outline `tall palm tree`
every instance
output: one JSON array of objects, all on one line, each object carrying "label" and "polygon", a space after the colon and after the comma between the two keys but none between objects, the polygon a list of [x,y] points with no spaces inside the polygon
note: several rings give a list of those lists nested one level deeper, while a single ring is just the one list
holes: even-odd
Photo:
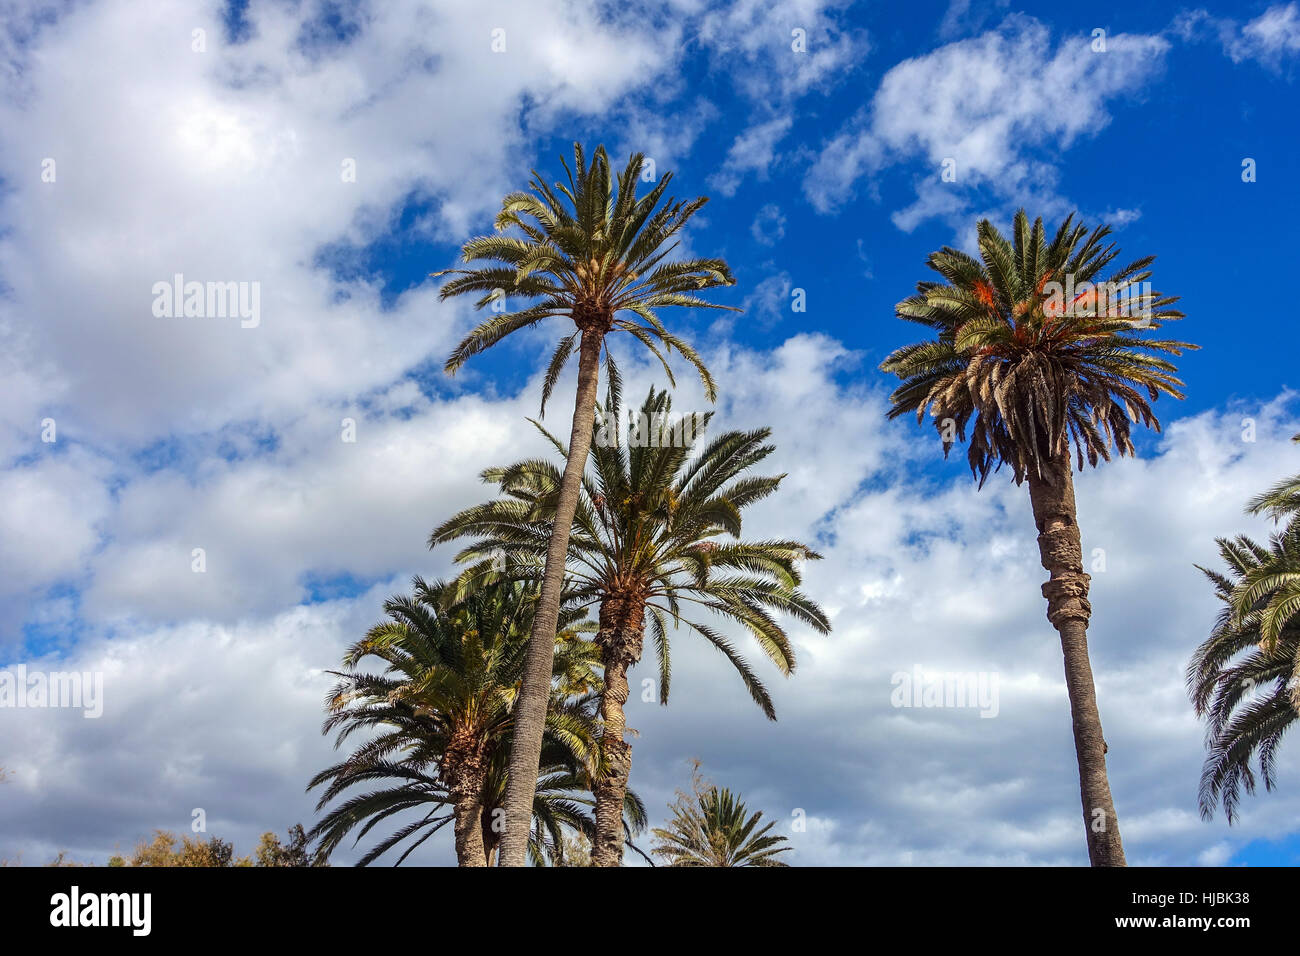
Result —
[{"label": "tall palm tree", "polygon": [[[483,589],[453,604],[444,585],[415,580],[414,597],[396,596],[384,604],[389,620],[377,625],[346,653],[347,672],[332,672],[341,679],[327,699],[326,733],[338,729],[337,747],[359,731],[378,731],[342,762],[319,773],[308,789],[328,783],[317,810],[355,786],[383,782],[389,787],[352,797],[326,815],[311,833],[325,858],[354,827],[361,826],[359,838],[391,815],[419,809],[425,813],[375,846],[360,861],[364,866],[408,838],[418,836],[397,863],[450,821],[453,825],[457,858],[461,866],[486,866],[496,843],[498,796],[505,776],[505,753],[514,720],[513,712],[536,591],[512,582]],[[594,693],[600,686],[593,646],[576,634],[586,611],[564,610],[554,660],[557,680],[548,714],[546,765],[551,781],[535,798],[534,814],[539,822],[532,852],[536,858],[547,844],[543,837],[565,825],[587,833],[572,791],[559,786],[562,779],[576,779],[597,751]],[[358,664],[373,656],[388,665],[381,675],[358,670]]]},{"label": "tall palm tree", "polygon": [[903,380],[892,396],[891,418],[914,412],[920,422],[929,412],[942,436],[945,455],[970,427],[967,459],[981,486],[991,472],[1009,464],[1016,484],[1028,483],[1042,564],[1051,577],[1043,586],[1048,618],[1060,635],[1080,777],[1082,805],[1091,864],[1124,865],[1124,853],[1106,771],[1104,742],[1087,648],[1089,577],[1083,570],[1072,477],[1071,444],[1075,448],[1079,469],[1109,459],[1112,445],[1120,455],[1133,454],[1131,423],[1160,428],[1151,406],[1161,393],[1182,398],[1175,367],[1167,358],[1195,346],[1142,334],[1183,315],[1169,307],[1178,299],[1150,290],[1152,255],[1112,270],[1119,252],[1106,225],[1090,231],[1069,215],[1049,241],[1040,218],[1030,226],[1023,209],[1016,214],[1011,241],[985,219],[978,224],[978,258],[948,246],[928,257],[928,264],[943,280],[919,282],[917,294],[897,304],[897,317],[932,328],[933,338],[895,350],[880,367]]},{"label": "tall palm tree", "polygon": [[[616,395],[610,394],[589,450],[591,465],[581,487],[569,549],[569,589],[575,608],[597,604],[600,624],[594,640],[605,668],[602,698],[602,770],[595,787],[597,832],[591,857],[595,866],[618,866],[622,860],[623,828],[619,822],[631,766],[631,746],[624,738],[628,669],[640,660],[647,625],[658,650],[660,701],[667,704],[670,685],[669,623],[686,626],[717,647],[737,670],[754,700],[771,720],[776,718],[773,704],[761,681],[724,636],[689,613],[693,606],[744,626],[784,675],[794,671],[794,655],[785,630],[773,614],[784,614],[825,634],[831,626],[822,609],[799,590],[802,561],[821,557],[804,544],[786,540],[740,541],[741,510],[775,492],[784,476],[755,476],[748,472],[772,453],[769,429],[724,432],[693,453],[687,438],[697,443],[705,437],[712,414],[691,414],[671,422],[671,400],[667,392],[652,389],[620,441]],[[484,481],[498,485],[501,497],[455,515],[431,534],[431,545],[472,536],[476,540],[456,556],[471,565],[461,576],[461,587],[472,587],[493,578],[504,565],[507,574],[534,580],[541,570],[563,476],[554,463],[535,459],[483,472]],[[541,429],[563,457],[568,452],[561,442]]]},{"label": "tall palm tree", "polygon": [[1247,512],[1268,515],[1287,525],[1271,536],[1266,547],[1244,535],[1218,541],[1220,552],[1230,572],[1226,575],[1203,568],[1225,606],[1209,638],[1199,646],[1188,667],[1188,682],[1197,714],[1207,720],[1207,756],[1200,783],[1200,810],[1207,820],[1220,802],[1230,823],[1235,820],[1242,790],[1253,795],[1257,783],[1249,762],[1257,758],[1266,791],[1275,786],[1276,750],[1285,731],[1300,717],[1300,559],[1300,478],[1298,474],[1252,500]]},{"label": "tall palm tree", "polygon": [[787,867],[778,855],[790,850],[786,836],[768,835],[775,823],[769,822],[759,828],[762,811],[748,815],[746,805],[728,790],[705,784],[700,777],[697,766],[692,775],[692,793],[679,792],[676,801],[668,806],[673,813],[667,827],[652,830],[657,840],[651,851],[675,867]]},{"label": "tall palm tree", "polygon": [[589,165],[581,145],[575,144],[573,170],[564,162],[568,183],[549,186],[534,169],[530,189],[507,194],[495,222],[496,234],[470,239],[462,248],[463,262],[490,264],[436,275],[456,275],[440,289],[440,299],[478,293],[477,308],[505,309],[508,295],[520,297],[530,304],[516,311],[501,311],[471,331],[446,360],[445,371],[452,375],[470,358],[514,332],[553,317],[570,320],[574,328],[559,341],[546,372],[541,410],[575,348],[578,354],[578,378],[568,457],[553,525],[517,717],[502,853],[503,865],[522,866],[545,719],[553,638],[559,613],[566,549],[597,398],[599,365],[602,347],[611,380],[618,376],[605,339],[612,332],[625,331],[659,358],[672,382],[667,356],[675,349],[698,370],[711,401],[716,391],[712,378],[694,349],[664,326],[655,311],[662,307],[728,308],[697,298],[695,292],[735,284],[727,264],[721,259],[666,260],[677,245],[676,236],[708,199],[664,200],[671,172],[639,199],[636,194],[645,161],[641,154],[632,155],[623,171],[614,177],[604,147],[597,148]]}]

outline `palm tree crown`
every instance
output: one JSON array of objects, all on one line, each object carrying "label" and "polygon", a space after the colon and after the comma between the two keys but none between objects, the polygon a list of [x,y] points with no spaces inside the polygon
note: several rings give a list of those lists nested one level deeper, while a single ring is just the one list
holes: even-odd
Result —
[{"label": "palm tree crown", "polygon": [[[643,611],[659,656],[661,702],[667,703],[671,672],[667,625],[688,627],[717,647],[736,667],[754,700],[769,718],[776,719],[770,695],[744,659],[721,633],[688,613],[692,605],[743,625],[784,675],[795,668],[794,648],[773,612],[787,615],[825,634],[831,625],[820,607],[797,588],[802,579],[801,562],[821,557],[801,542],[786,540],[739,541],[742,510],[775,492],[784,476],[754,476],[746,472],[771,454],[770,429],[727,431],[693,451],[681,436],[705,437],[712,413],[692,413],[672,422],[670,395],[652,389],[620,441],[615,396],[611,395],[598,422],[569,545],[569,590],[575,607],[600,603],[602,624],[612,615],[641,621]],[[540,572],[561,473],[547,460],[533,459],[483,472],[483,481],[499,485],[502,497],[456,514],[431,534],[430,545],[471,536],[478,539],[456,557],[472,565],[460,577],[464,588],[492,578],[504,567],[508,574],[534,579]],[[541,429],[563,456],[564,445]]]},{"label": "palm tree crown", "polygon": [[[534,596],[527,586],[509,583],[481,590],[452,605],[446,585],[415,579],[413,596],[394,596],[384,605],[389,619],[375,626],[349,650],[326,703],[329,714],[322,731],[337,731],[336,748],[361,731],[371,735],[343,761],[317,774],[308,789],[327,784],[317,810],[355,787],[385,782],[389,787],[357,794],[328,812],[311,832],[323,859],[357,826],[362,837],[388,817],[411,810],[422,814],[375,845],[360,861],[364,866],[410,838],[397,863],[454,818],[458,795],[467,789],[475,819],[463,822],[481,830],[486,848],[475,843],[475,851],[482,856],[496,839],[490,821],[499,799]],[[549,782],[534,802],[536,829],[529,848],[535,861],[547,853],[562,852],[562,842],[546,838],[565,826],[586,834],[595,828],[580,812],[580,780],[596,761],[595,698],[601,686],[594,647],[579,637],[585,611],[565,610],[555,660],[556,686],[548,713],[544,763]],[[369,657],[388,665],[380,675],[356,668]]]},{"label": "palm tree crown", "polygon": [[[643,154],[632,154],[624,170],[615,177],[603,146],[596,149],[588,165],[582,145],[574,143],[574,169],[564,162],[568,182],[549,186],[535,169],[529,190],[507,194],[495,222],[497,234],[472,238],[462,246],[464,263],[487,262],[492,265],[439,272],[435,276],[454,275],[440,290],[441,299],[472,293],[481,295],[475,307],[503,308],[507,296],[520,296],[531,303],[518,311],[501,312],[472,330],[446,360],[445,371],[453,374],[466,360],[514,332],[553,317],[569,317],[577,328],[559,341],[546,372],[542,408],[583,333],[628,332],[660,359],[671,382],[674,378],[666,357],[675,349],[697,369],[711,401],[716,393],[713,379],[692,347],[664,326],[654,310],[668,306],[731,309],[696,297],[700,290],[735,284],[726,262],[717,258],[665,261],[678,244],[674,238],[708,199],[663,200],[673,174],[667,172],[642,198],[635,195],[646,163]],[[618,374],[605,351],[611,375]]]},{"label": "palm tree crown", "polygon": [[1121,455],[1132,454],[1131,422],[1160,428],[1150,405],[1161,393],[1182,397],[1174,367],[1165,357],[1196,346],[1174,340],[1147,338],[1139,333],[1183,316],[1169,307],[1178,299],[1149,290],[1151,255],[1102,275],[1119,254],[1106,225],[1089,231],[1070,214],[1049,242],[1040,217],[1031,227],[1023,210],[1017,213],[1010,242],[986,219],[978,225],[979,259],[948,246],[930,256],[927,263],[944,280],[918,282],[917,294],[897,304],[898,317],[931,327],[938,337],[895,350],[880,367],[903,380],[892,396],[891,418],[914,412],[920,422],[928,411],[943,435],[945,452],[971,428],[967,460],[981,483],[1004,462],[1012,467],[1017,484],[1074,445],[1080,465],[1109,459],[1112,443]]}]

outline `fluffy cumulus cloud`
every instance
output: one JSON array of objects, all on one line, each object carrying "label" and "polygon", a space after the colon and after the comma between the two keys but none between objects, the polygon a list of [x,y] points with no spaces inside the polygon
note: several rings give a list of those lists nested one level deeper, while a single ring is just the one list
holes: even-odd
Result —
[{"label": "fluffy cumulus cloud", "polygon": [[7,748],[3,759],[9,772],[0,822],[4,835],[3,857],[39,864],[61,849],[72,858],[102,864],[112,852],[128,852],[155,827],[189,834],[196,809],[203,813],[209,833],[234,842],[239,853],[251,851],[262,832],[312,820],[314,801],[304,791],[311,776],[334,760],[329,742],[318,734],[322,700],[332,680],[322,670],[336,665],[343,651],[373,620],[373,609],[385,593],[378,589],[367,600],[305,606],[229,627],[196,619],[171,628],[141,629],[126,637],[85,639],[72,655],[26,661],[28,669],[99,676],[101,715],[90,719],[76,708],[10,710],[5,713],[6,740],[24,742]]},{"label": "fluffy cumulus cloud", "polygon": [[[282,722],[264,708],[301,712],[300,741],[312,741],[322,686],[292,703],[294,688],[337,659],[379,599],[313,602],[429,569],[422,540],[449,502],[469,502],[484,463],[527,440],[520,405],[470,395],[455,406],[432,406],[406,373],[442,351],[464,329],[463,308],[440,306],[429,286],[386,290],[369,267],[371,244],[397,235],[413,248],[465,235],[533,160],[526,147],[561,121],[597,114],[671,70],[680,52],[678,28],[585,1],[359,4],[342,14],[334,3],[249,3],[236,17],[225,3],[7,4],[0,34],[0,656],[10,664],[23,648],[105,672],[109,701],[103,721],[43,721],[8,709],[0,764],[15,772],[6,797],[28,795],[47,825],[11,816],[4,827],[6,856],[12,844],[107,848],[205,803],[131,783],[138,810],[128,826],[89,794],[127,789],[125,781],[201,774],[209,802],[250,793],[246,822],[286,815],[272,806],[299,798],[305,770],[321,759],[290,757],[280,743],[252,743],[248,736]],[[156,285],[234,282],[250,310],[161,316]],[[341,420],[356,421],[356,442],[343,441]],[[228,716],[263,712],[237,731]]]},{"label": "fluffy cumulus cloud", "polygon": [[[222,622],[271,610],[309,597],[312,584],[345,575],[370,580],[420,565],[424,538],[443,509],[469,504],[479,492],[477,474],[486,464],[512,454],[527,437],[516,424],[536,409],[531,401],[489,402],[470,395],[452,405],[433,405],[420,398],[402,409],[401,418],[355,413],[355,430],[332,419],[285,431],[280,449],[253,462],[220,462],[191,477],[166,470],[138,478],[120,492],[110,540],[89,562],[92,583],[85,592],[86,609],[95,614],[167,620],[192,612]],[[193,549],[203,548],[204,573],[193,572]]]},{"label": "fluffy cumulus cloud", "polygon": [[[44,411],[58,418],[69,436],[141,440],[172,429],[210,429],[235,419],[306,407],[383,384],[446,341],[458,318],[422,289],[385,308],[373,280],[340,278],[328,249],[362,247],[391,230],[407,205],[436,209],[436,216],[416,218],[409,232],[460,235],[521,170],[521,107],[539,130],[560,112],[595,113],[672,62],[676,43],[671,28],[643,33],[595,13],[592,3],[373,4],[359,9],[353,31],[325,26],[330,4],[254,4],[237,43],[227,35],[220,4],[98,4],[55,20],[9,54],[15,78],[0,109],[4,221],[15,225],[0,240],[6,366],[4,411],[9,449]],[[154,286],[179,274],[187,281],[258,283],[260,317],[255,328],[233,317],[161,318],[154,314]],[[23,314],[40,314],[40,323],[19,323]]]},{"label": "fluffy cumulus cloud", "polygon": [[110,472],[107,462],[79,447],[64,455],[40,459],[0,472],[0,566],[6,569],[0,588],[0,598],[24,594],[29,588],[76,572],[98,544],[98,526],[108,516],[111,500],[105,482]]},{"label": "fluffy cumulus cloud", "polygon": [[805,181],[805,193],[822,212],[836,208],[890,167],[907,162],[917,170],[915,203],[895,215],[895,224],[908,232],[926,218],[949,218],[969,209],[979,189],[1006,203],[1035,199],[1038,206],[1058,206],[1054,154],[1103,129],[1110,120],[1108,104],[1117,97],[1135,93],[1160,71],[1170,42],[1159,36],[1119,34],[1106,37],[1104,53],[1094,49],[1094,39],[1085,35],[1053,38],[1047,25],[1020,14],[1007,17],[999,27],[972,38],[956,41],[891,67],[868,104],[824,144]]}]

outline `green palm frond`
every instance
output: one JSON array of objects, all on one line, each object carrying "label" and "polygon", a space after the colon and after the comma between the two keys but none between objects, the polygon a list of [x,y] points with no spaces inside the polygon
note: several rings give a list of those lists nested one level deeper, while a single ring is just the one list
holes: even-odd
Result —
[{"label": "green palm frond", "polygon": [[[562,159],[568,182],[549,185],[535,169],[528,190],[507,194],[495,221],[496,234],[471,238],[462,246],[461,259],[468,268],[443,270],[432,275],[449,278],[440,289],[440,299],[476,293],[476,309],[492,308],[494,315],[468,333],[446,360],[445,371],[452,375],[469,359],[515,332],[557,316],[571,321],[576,328],[559,341],[545,376],[542,411],[574,348],[575,335],[628,332],[666,365],[674,350],[697,370],[711,401],[717,388],[695,349],[660,323],[655,310],[666,307],[741,310],[699,298],[699,292],[735,284],[727,262],[717,258],[669,260],[684,227],[707,200],[702,197],[684,202],[665,195],[673,174],[667,173],[641,197],[636,196],[645,162],[643,154],[633,154],[617,177],[602,146],[589,157],[580,144],[575,144],[573,167]],[[511,310],[511,299],[524,304]]]},{"label": "green palm frond", "polygon": [[[669,691],[669,632],[684,626],[718,648],[734,666],[754,699],[769,717],[776,719],[769,694],[744,659],[724,637],[694,615],[695,610],[742,626],[784,675],[795,670],[794,652],[781,619],[787,618],[822,634],[831,628],[825,612],[799,588],[803,563],[821,557],[814,549],[793,540],[740,540],[743,509],[775,492],[783,476],[754,476],[748,472],[774,452],[768,429],[707,436],[710,414],[673,417],[670,394],[652,388],[631,422],[618,422],[619,410],[610,400],[597,415],[596,432],[569,547],[570,594],[576,607],[631,600],[642,606],[660,660],[660,700],[666,704]],[[482,580],[484,555],[499,551],[508,555],[506,576],[533,579],[544,560],[559,481],[557,464],[528,460],[484,472],[484,480],[498,487],[499,497],[454,515],[431,533],[430,545],[468,539],[472,541],[456,558],[467,566],[460,579]]]},{"label": "green palm frond", "polygon": [[776,824],[773,820],[761,825],[762,812],[750,813],[743,802],[729,790],[706,784],[699,778],[698,769],[693,773],[693,793],[680,793],[670,808],[672,815],[667,827],[652,830],[656,840],[652,852],[673,867],[787,867],[778,855],[791,850],[786,837],[769,833]]},{"label": "green palm frond", "polygon": [[[455,748],[470,745],[488,764],[483,789],[484,832],[490,840],[502,800],[515,700],[519,691],[536,593],[532,584],[496,580],[463,592],[446,583],[414,579],[412,595],[395,596],[384,603],[388,619],[372,627],[344,656],[345,670],[330,672],[339,680],[327,696],[324,733],[336,733],[336,749],[357,734],[370,735],[340,762],[316,774],[307,789],[323,788],[316,809],[325,813],[309,833],[324,860],[350,835],[355,845],[390,818],[402,818],[403,824],[372,847],[357,862],[365,866],[405,843],[395,865],[454,818],[447,764]],[[599,651],[581,636],[595,626],[581,608],[563,607],[556,642],[552,698],[547,717],[542,769],[554,782],[596,772],[599,757],[596,703],[602,688]],[[585,787],[581,780],[565,789],[555,785],[538,790],[534,817],[555,829],[583,831],[588,824],[555,809]],[[628,826],[639,833],[645,814],[637,802],[630,813]],[[359,668],[372,658],[385,666],[377,673]],[[540,842],[534,849],[547,861],[552,851]]]},{"label": "green palm frond", "polygon": [[943,437],[945,455],[957,441],[967,442],[968,463],[981,484],[1005,463],[1018,483],[1073,447],[1080,467],[1109,459],[1112,449],[1123,455],[1133,454],[1132,424],[1161,428],[1151,405],[1161,394],[1183,398],[1175,366],[1163,356],[1177,356],[1197,346],[1177,340],[1152,337],[1148,334],[1183,315],[1171,307],[1178,299],[1149,289],[1151,256],[1111,269],[1118,252],[1105,225],[1090,231],[1069,215],[1048,243],[1041,218],[1031,225],[1022,209],[1016,215],[1010,240],[985,219],[978,224],[978,258],[948,247],[932,254],[927,263],[944,282],[920,281],[915,295],[897,304],[896,316],[932,328],[936,337],[895,350],[880,366],[902,380],[891,398],[890,418],[914,413],[920,422],[929,416]]}]

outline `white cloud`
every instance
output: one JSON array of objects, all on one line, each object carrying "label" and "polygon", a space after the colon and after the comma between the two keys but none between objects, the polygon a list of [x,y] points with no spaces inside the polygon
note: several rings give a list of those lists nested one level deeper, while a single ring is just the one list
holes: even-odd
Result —
[{"label": "white cloud", "polygon": [[735,0],[703,11],[698,23],[698,37],[713,53],[716,68],[729,73],[739,89],[755,101],[771,105],[815,91],[824,91],[845,78],[866,56],[869,42],[862,32],[844,28],[839,22],[840,9],[848,5],[844,0]]},{"label": "white cloud", "polygon": [[1292,3],[1274,5],[1243,27],[1239,38],[1231,44],[1228,51],[1235,63],[1250,57],[1275,66],[1282,58],[1300,53],[1300,4]]},{"label": "white cloud", "polygon": [[793,118],[786,114],[752,126],[736,138],[730,148],[722,166],[709,181],[710,185],[724,196],[733,196],[746,174],[753,173],[760,181],[767,180],[771,166],[776,160],[776,147],[793,126]]},{"label": "white cloud", "polygon": [[[280,449],[251,461],[213,462],[192,478],[168,469],[137,478],[122,490],[111,527],[113,540],[91,563],[84,605],[95,616],[162,622],[191,615],[228,623],[303,601],[307,574],[328,579],[345,573],[365,580],[412,571],[430,563],[423,542],[443,513],[469,504],[483,494],[477,475],[486,466],[517,455],[524,446],[544,454],[541,438],[532,438],[524,417],[537,412],[535,389],[514,402],[491,402],[473,394],[437,404],[418,398],[397,414],[346,412],[356,420],[356,442],[344,442],[338,414],[302,420],[282,432]],[[190,565],[192,548],[204,548],[207,570],[196,574]]]},{"label": "white cloud", "polygon": [[1235,19],[1218,17],[1202,9],[1181,12],[1171,23],[1170,32],[1184,41],[1213,38],[1221,45],[1225,54],[1235,63],[1255,61],[1274,71],[1280,71],[1285,62],[1300,53],[1300,3],[1291,2],[1271,6],[1257,17],[1244,24]]},{"label": "white cloud", "polygon": [[67,455],[47,457],[0,473],[0,569],[0,596],[16,596],[52,582],[80,576],[87,560],[99,544],[99,526],[109,516],[111,500],[107,484],[113,472],[106,461],[81,448],[72,448]]},{"label": "white cloud", "polygon": [[[641,733],[637,754],[656,766],[632,779],[655,784],[671,754],[700,756],[718,779],[746,793],[764,792],[763,809],[779,820],[799,808],[833,822],[834,841],[792,833],[804,863],[951,864],[1079,863],[1086,860],[1059,642],[1045,618],[1039,562],[1025,490],[998,479],[978,493],[957,459],[952,481],[929,487],[916,481],[916,458],[939,456],[937,438],[910,423],[880,424],[878,404],[866,398],[862,424],[819,422],[820,399],[778,395],[754,416],[775,424],[782,468],[807,477],[806,493],[774,504],[786,532],[821,531],[826,560],[808,570],[808,588],[833,612],[832,636],[799,635],[800,670],[788,684],[773,677],[780,723],[769,728],[738,691],[724,661],[684,639],[675,651],[674,701],[666,711],[638,706],[628,719]],[[1192,563],[1215,564],[1214,536],[1265,528],[1240,512],[1249,496],[1300,465],[1288,437],[1296,429],[1293,398],[1268,406],[1174,420],[1152,454],[1090,470],[1077,479],[1085,554],[1104,548],[1107,570],[1093,572],[1092,653],[1116,799],[1132,863],[1210,863],[1257,837],[1282,830],[1300,802],[1300,776],[1288,771],[1277,793],[1252,799],[1239,826],[1201,822],[1195,804],[1203,738],[1186,697],[1182,669],[1217,615],[1216,600]],[[1001,676],[999,716],[982,720],[973,711],[896,709],[890,703],[891,675],[918,666],[941,671],[988,671]],[[878,454],[867,467],[841,465],[842,453],[862,448]],[[1243,443],[1240,420],[1247,413],[1261,423],[1258,443]],[[816,374],[804,374],[819,389],[834,390]],[[709,735],[688,734],[708,718]],[[767,515],[748,530],[765,533]],[[783,754],[776,767],[761,755]],[[841,409],[860,407],[839,397]]]},{"label": "white cloud", "polygon": [[[596,12],[593,2],[549,0],[523,7],[506,3],[386,3],[367,8],[358,32],[342,44],[301,46],[303,27],[320,13],[319,5],[252,5],[248,41],[231,46],[224,39],[219,6],[111,3],[79,8],[10,52],[23,85],[0,106],[0,171],[7,188],[0,214],[15,227],[0,240],[0,274],[10,289],[0,308],[5,363],[3,451],[14,454],[31,442],[31,416],[52,411],[72,433],[98,441],[142,442],[171,431],[205,431],[238,419],[298,414],[388,382],[432,351],[443,351],[463,321],[463,308],[438,305],[426,284],[384,311],[377,286],[361,279],[335,279],[316,256],[330,244],[363,245],[395,228],[395,215],[408,200],[429,202],[437,212],[419,221],[408,241],[462,235],[523,172],[521,114],[536,133],[567,113],[596,114],[676,61],[679,44],[671,24],[651,33]],[[181,272],[190,280],[260,282],[262,322],[253,330],[222,319],[158,319],[151,314],[152,286]],[[205,52],[192,50],[191,28],[207,29]],[[491,52],[494,28],[506,29],[506,52]],[[41,181],[45,158],[55,161],[55,182]],[[346,162],[355,161],[355,182],[345,181]],[[427,272],[449,263],[430,260]]]},{"label": "white cloud", "polygon": [[65,849],[74,860],[102,865],[113,852],[128,853],[156,827],[189,835],[193,809],[205,811],[208,833],[235,843],[238,854],[250,853],[264,830],[283,832],[296,821],[311,826],[316,796],[304,793],[310,777],[338,758],[320,732],[321,702],[334,679],[322,671],[337,666],[345,647],[382,616],[377,607],[388,591],[379,587],[360,600],[296,608],[245,624],[222,626],[197,619],[169,628],[146,629],[110,640],[88,635],[71,655],[28,661],[28,669],[102,673],[103,714],[95,720],[74,709],[5,710],[2,716],[7,746],[2,759],[11,773],[0,810],[0,856],[38,865]]},{"label": "white cloud", "polygon": [[[1120,34],[1107,37],[1105,52],[1093,52],[1090,36],[1062,37],[1054,46],[1048,27],[1033,18],[1013,14],[999,28],[899,63],[886,73],[870,103],[826,143],[805,179],[805,192],[818,210],[831,211],[852,197],[862,181],[871,182],[888,167],[910,162],[917,171],[917,203],[897,214],[896,224],[907,230],[932,217],[950,217],[969,208],[974,190],[985,189],[1001,201],[1018,202],[1032,195],[1040,207],[1053,200],[1056,177],[1053,157],[1081,138],[1096,134],[1110,122],[1109,101],[1136,92],[1160,71],[1169,42],[1158,36]],[[943,180],[945,163],[955,174],[955,181]]]},{"label": "white cloud", "polygon": [[619,145],[611,153],[611,158],[618,162],[633,152],[641,152],[654,163],[655,179],[666,170],[681,170],[688,163],[692,147],[709,126],[719,118],[719,109],[707,100],[697,98],[690,107],[675,106],[671,110],[657,111],[633,111],[615,121]]},{"label": "white cloud", "polygon": [[938,30],[939,39],[950,40],[964,34],[968,34],[980,29],[995,12],[1006,11],[1010,4],[1008,0],[949,0],[948,4]]}]

